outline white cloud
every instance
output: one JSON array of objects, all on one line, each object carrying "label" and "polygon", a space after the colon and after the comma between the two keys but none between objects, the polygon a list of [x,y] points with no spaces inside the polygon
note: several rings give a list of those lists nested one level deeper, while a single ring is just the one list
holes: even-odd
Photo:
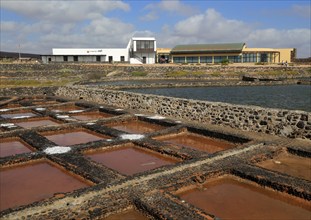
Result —
[{"label": "white cloud", "polygon": [[293,5],[291,11],[292,9],[293,14],[296,16],[298,16],[310,19],[311,15],[311,9],[310,5]]},{"label": "white cloud", "polygon": [[87,0],[71,1],[63,1],[59,0],[53,1],[26,0],[16,0],[12,1],[8,0],[1,0],[1,7],[3,8],[20,14],[31,19],[41,19],[66,22],[79,21],[86,19],[91,19],[102,16],[107,12],[118,9],[120,10],[127,11],[131,8],[129,5],[121,1],[105,1],[95,0],[91,2]]},{"label": "white cloud", "polygon": [[261,47],[284,48],[297,48],[298,57],[307,57],[311,56],[310,51],[311,37],[311,33],[310,29],[295,29],[281,30],[272,28],[270,29],[263,29],[257,30],[255,25],[254,27],[250,24],[237,20],[227,19],[214,9],[209,9],[204,13],[191,16],[179,22],[173,27],[166,25],[163,26],[162,31],[157,37],[159,47],[171,47],[177,44],[217,43],[232,42],[245,42],[250,47]]},{"label": "white cloud", "polygon": [[144,9],[150,12],[140,18],[142,19],[140,20],[148,21],[155,20],[159,18],[161,13],[168,13],[181,15],[185,16],[189,16],[194,14],[198,12],[196,8],[191,5],[185,4],[178,0],[162,0],[162,1],[155,3],[148,4]]},{"label": "white cloud", "polygon": [[195,36],[199,39],[202,39],[209,42],[216,42],[223,41],[221,42],[228,41],[237,41],[239,42],[242,37],[250,32],[248,25],[240,21],[234,20],[230,20],[225,18],[219,13],[214,9],[208,9],[205,13],[193,16],[185,20],[181,21],[175,25],[175,33],[179,36]]},{"label": "white cloud", "polygon": [[21,27],[20,26],[18,23],[11,21],[2,21],[0,22],[1,32],[10,32],[14,31],[13,32],[17,29]]},{"label": "white cloud", "polygon": [[247,36],[245,41],[247,42],[249,47],[261,47],[284,48],[296,48],[298,53],[298,57],[311,57],[311,29],[299,29],[279,30],[271,28],[270,29],[254,30]]}]

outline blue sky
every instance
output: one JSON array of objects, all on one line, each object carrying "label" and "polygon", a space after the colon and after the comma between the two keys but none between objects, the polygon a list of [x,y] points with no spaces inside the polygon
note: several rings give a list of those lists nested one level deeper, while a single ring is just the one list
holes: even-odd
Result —
[{"label": "blue sky", "polygon": [[271,0],[244,1],[198,0],[185,1],[171,0],[146,1],[130,0],[120,1],[104,0],[0,0],[1,8],[1,27],[0,49],[4,51],[17,51],[19,43],[23,52],[50,54],[52,48],[64,47],[69,48],[94,48],[125,47],[131,36],[155,36],[159,47],[173,47],[178,44],[245,42],[249,47],[296,48],[298,57],[311,57],[310,51],[311,37],[310,10],[311,6],[309,1]]}]

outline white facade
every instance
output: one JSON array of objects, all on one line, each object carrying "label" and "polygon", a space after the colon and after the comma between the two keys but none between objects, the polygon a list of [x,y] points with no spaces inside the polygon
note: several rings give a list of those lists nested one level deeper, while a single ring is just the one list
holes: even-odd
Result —
[{"label": "white facade", "polygon": [[116,62],[128,62],[132,64],[154,64],[156,55],[156,42],[155,38],[145,37],[138,38],[132,38],[129,42],[126,48],[113,48],[109,49],[105,48],[52,48],[52,55],[42,55],[42,60],[44,63],[57,62],[107,62],[111,63]]}]

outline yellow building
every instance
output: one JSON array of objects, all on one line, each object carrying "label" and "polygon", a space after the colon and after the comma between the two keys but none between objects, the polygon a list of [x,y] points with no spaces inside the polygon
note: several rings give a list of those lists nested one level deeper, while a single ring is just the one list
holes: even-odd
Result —
[{"label": "yellow building", "polygon": [[157,54],[158,60],[162,57],[168,58],[171,62],[176,63],[220,63],[224,61],[228,61],[232,63],[256,63],[260,62],[271,63],[278,63],[285,62],[292,63],[296,55],[296,48],[284,48],[280,49],[270,48],[248,48],[245,43],[228,43],[226,44],[202,44],[180,45],[175,46],[174,48],[170,50],[167,48],[158,48]]}]

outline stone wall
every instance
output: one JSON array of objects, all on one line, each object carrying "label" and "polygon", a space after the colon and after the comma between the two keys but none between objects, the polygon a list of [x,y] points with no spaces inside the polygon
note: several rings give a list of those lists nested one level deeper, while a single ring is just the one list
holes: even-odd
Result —
[{"label": "stone wall", "polygon": [[[178,73],[183,72],[182,76],[187,78],[187,74],[191,76],[214,78],[214,77],[229,78],[240,78],[245,74],[249,75],[256,74],[257,77],[267,77],[268,73],[273,75],[269,77],[278,78],[286,78],[309,77],[311,73],[310,71],[310,67],[298,66],[292,66],[288,67],[280,66],[251,65],[252,66],[214,65],[174,65],[170,64],[154,65],[135,65],[117,64],[113,65],[109,64],[69,64],[60,63],[58,64],[0,64],[0,77],[12,77],[25,78],[34,77],[45,78],[58,77],[70,74],[81,75],[85,75],[93,73],[102,74],[100,75],[109,77],[120,76],[132,76],[132,73],[142,72],[148,74],[143,78],[152,77],[169,76],[180,77]],[[292,74],[294,70],[295,74]]]},{"label": "stone wall", "polygon": [[123,108],[136,110],[142,112],[147,112],[190,121],[228,126],[243,130],[260,132],[293,138],[298,138],[311,139],[311,112],[286,110],[278,109],[264,108],[253,106],[233,105],[225,103],[202,101],[151,95],[140,94],[96,88],[88,88],[81,86],[79,87],[62,87],[57,90],[56,94],[67,98],[78,99],[82,98],[85,100]]},{"label": "stone wall", "polygon": [[57,90],[59,88],[57,87],[19,87],[15,88],[4,88],[0,89],[0,96],[37,96],[46,95],[53,96]]}]

